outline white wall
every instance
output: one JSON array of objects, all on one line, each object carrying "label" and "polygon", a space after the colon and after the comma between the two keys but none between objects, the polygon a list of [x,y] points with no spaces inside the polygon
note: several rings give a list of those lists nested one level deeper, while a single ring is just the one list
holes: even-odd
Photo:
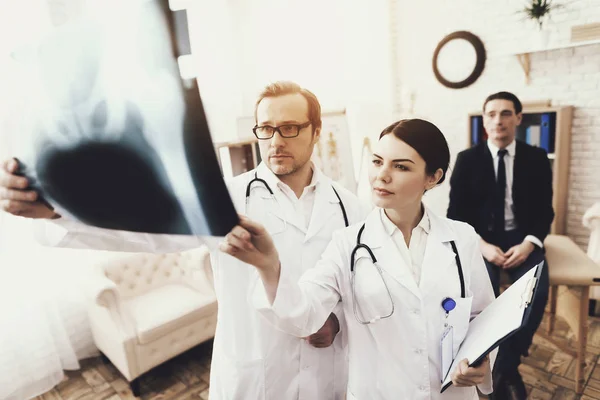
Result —
[{"label": "white wall", "polygon": [[230,1],[201,1],[195,2],[184,1],[188,6],[188,21],[191,50],[195,58],[198,84],[211,132],[212,138],[214,142],[233,140],[235,136],[237,116],[241,113],[242,104],[240,74],[241,65],[237,51],[237,37],[235,37],[233,11]]},{"label": "white wall", "polygon": [[[346,109],[355,163],[360,159],[360,146],[365,135],[375,136],[390,122],[392,113],[392,73],[391,64],[393,49],[389,40],[389,0],[356,1],[351,4],[345,0],[228,0],[226,7],[220,6],[221,14],[206,6],[204,20],[212,20],[211,27],[200,27],[194,30],[194,42],[204,44],[195,48],[200,54],[219,59],[211,61],[198,60],[199,64],[208,63],[202,67],[209,76],[200,86],[203,98],[207,105],[209,122],[215,121],[214,141],[235,140],[235,118],[252,115],[256,97],[263,87],[276,80],[292,80],[314,92],[320,100],[324,111],[337,111]],[[220,18],[228,18],[227,27],[217,26]],[[216,49],[220,46],[229,46],[228,51]],[[219,94],[218,86],[223,87],[223,94]]]},{"label": "white wall", "polygon": [[[217,7],[205,7],[200,18],[204,21],[191,39],[203,57],[203,75],[199,80],[215,141],[236,139],[236,117],[252,115],[255,98],[262,86],[279,79],[294,80],[316,93],[326,111],[346,108],[353,149],[353,157],[357,170],[363,136],[375,139],[380,131],[392,121],[404,117],[422,117],[434,121],[447,136],[451,147],[453,165],[456,154],[467,146],[468,112],[479,110],[483,99],[492,92],[506,90],[516,93],[524,102],[551,99],[555,105],[575,105],[572,135],[572,146],[567,233],[583,246],[587,243],[588,231],[581,225],[581,218],[586,209],[600,199],[600,177],[595,171],[600,165],[600,77],[600,45],[536,53],[531,55],[531,82],[526,86],[524,75],[514,53],[529,47],[536,27],[517,13],[524,3],[519,0],[465,0],[426,2],[406,0],[358,0],[351,2],[340,0],[228,0]],[[474,85],[462,90],[447,89],[436,81],[430,64],[436,44],[447,34],[457,30],[468,30],[479,36],[486,46],[487,60],[484,73]],[[556,12],[546,26],[551,32],[549,47],[568,43],[571,25],[600,21],[600,0],[579,0]],[[449,189],[446,183],[427,195],[426,201],[436,212],[445,213]]]},{"label": "white wall", "polygon": [[[415,92],[414,115],[426,118],[437,124],[447,136],[452,150],[452,166],[457,152],[467,147],[468,112],[479,110],[487,94],[502,90],[513,91],[523,102],[550,99],[554,105],[574,105],[575,109],[572,132],[572,147],[568,202],[567,233],[579,244],[585,248],[590,232],[582,226],[581,218],[585,210],[600,199],[600,124],[600,44],[584,47],[535,53],[531,57],[531,83],[525,86],[524,75],[514,53],[529,46],[535,27],[516,13],[525,3],[519,0],[464,0],[425,2],[409,0],[390,0],[390,10],[395,20],[390,33],[395,40],[395,52],[397,68],[394,97],[396,116],[408,116],[407,93]],[[457,30],[468,30],[480,37],[485,44],[487,55],[485,70],[477,82],[468,88],[457,90],[447,89],[436,81],[431,66],[433,53],[438,42],[446,35]],[[551,32],[549,47],[569,43],[570,26],[600,21],[600,0],[580,0],[569,4],[554,14],[547,27]],[[445,213],[448,200],[448,183],[428,195],[427,202],[438,212]]]}]

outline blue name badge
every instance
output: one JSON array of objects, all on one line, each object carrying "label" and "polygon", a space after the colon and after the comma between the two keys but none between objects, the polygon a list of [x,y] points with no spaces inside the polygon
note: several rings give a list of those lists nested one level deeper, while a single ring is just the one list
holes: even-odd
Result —
[{"label": "blue name badge", "polygon": [[441,382],[444,382],[453,361],[453,326],[448,326],[445,330],[442,336],[441,341],[441,378]]}]

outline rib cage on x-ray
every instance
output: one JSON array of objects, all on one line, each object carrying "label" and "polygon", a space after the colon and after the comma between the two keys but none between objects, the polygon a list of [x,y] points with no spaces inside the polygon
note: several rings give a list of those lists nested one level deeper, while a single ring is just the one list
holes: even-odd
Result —
[{"label": "rib cage on x-ray", "polygon": [[195,79],[181,79],[176,57],[189,50],[185,11],[171,12],[167,0],[143,0],[120,2],[109,0],[105,2],[90,2],[80,17],[59,27],[36,48],[35,66],[26,90],[30,90],[31,129],[24,132],[18,156],[23,166],[22,172],[31,179],[33,187],[60,212],[88,224],[106,228],[155,233],[225,235],[237,222],[237,216],[221,175]]}]

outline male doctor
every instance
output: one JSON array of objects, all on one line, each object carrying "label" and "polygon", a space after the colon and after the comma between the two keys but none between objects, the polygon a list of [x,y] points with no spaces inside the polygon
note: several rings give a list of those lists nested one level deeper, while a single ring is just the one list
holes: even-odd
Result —
[{"label": "male doctor", "polygon": [[[353,194],[322,174],[310,160],[321,130],[321,107],[315,95],[292,82],[277,82],[266,87],[260,95],[255,106],[256,126],[253,131],[259,140],[262,162],[256,169],[236,177],[227,184],[237,210],[264,224],[270,232],[286,264],[293,265],[296,278],[316,264],[335,230],[360,221],[364,215],[357,198]],[[218,306],[218,319],[214,343],[210,380],[210,399],[215,400],[288,400],[304,399],[315,400],[344,399],[347,382],[347,354],[343,318],[334,311],[320,330],[308,338],[300,339],[276,330],[251,307],[248,298],[260,280],[254,269],[219,251],[214,251],[211,255]],[[201,238],[123,232],[90,227],[63,218],[37,200],[37,193],[27,190],[27,179],[14,175],[17,167],[14,160],[6,160],[0,173],[0,208],[6,212],[31,218],[48,219],[36,227],[39,240],[54,246],[104,249],[110,250],[158,252],[176,251],[201,245]]]}]

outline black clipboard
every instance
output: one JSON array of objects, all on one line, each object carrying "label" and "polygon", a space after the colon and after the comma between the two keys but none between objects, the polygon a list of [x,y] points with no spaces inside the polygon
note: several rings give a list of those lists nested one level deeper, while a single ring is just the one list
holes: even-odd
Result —
[{"label": "black clipboard", "polygon": [[[503,342],[510,338],[521,329],[528,322],[531,311],[530,305],[536,294],[544,264],[544,260],[534,267],[527,273],[513,284],[514,285],[523,279],[527,279],[527,282],[522,282],[525,287],[525,291],[521,295],[521,307],[525,308],[520,326],[498,339],[488,345],[486,349],[476,356],[473,362],[470,362],[469,366],[475,366],[482,362],[487,355],[495,349]],[[448,373],[444,380],[440,393],[442,393],[452,385],[452,380],[448,381],[457,364],[454,364],[464,358],[460,356],[462,346],[467,340],[469,334],[467,331],[467,336],[459,349],[457,356],[453,361]],[[471,321],[471,325],[475,321],[482,315],[489,309],[498,301],[507,293],[512,296],[515,294],[509,292],[510,287],[502,294],[476,317]],[[535,270],[532,274],[532,270]]]}]

